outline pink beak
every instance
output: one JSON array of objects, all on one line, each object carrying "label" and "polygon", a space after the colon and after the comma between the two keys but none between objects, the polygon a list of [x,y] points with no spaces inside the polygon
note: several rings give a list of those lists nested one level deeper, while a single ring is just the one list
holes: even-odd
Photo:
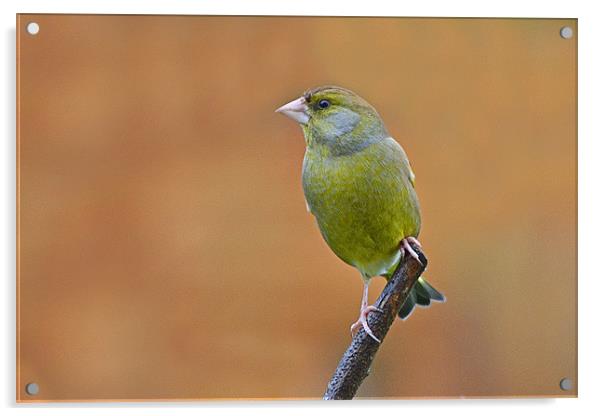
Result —
[{"label": "pink beak", "polygon": [[288,103],[274,111],[281,113],[294,120],[301,124],[307,124],[310,118],[308,111],[308,107],[304,97],[301,97]]}]

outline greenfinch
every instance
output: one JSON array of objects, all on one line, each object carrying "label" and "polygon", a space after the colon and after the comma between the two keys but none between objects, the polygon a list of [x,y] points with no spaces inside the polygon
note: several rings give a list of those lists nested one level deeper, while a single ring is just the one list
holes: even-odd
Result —
[{"label": "greenfinch", "polygon": [[[420,247],[418,239],[421,225],[420,205],[414,187],[415,177],[405,152],[399,143],[392,138],[376,110],[365,100],[350,90],[335,86],[321,86],[307,91],[301,97],[275,110],[300,123],[305,138],[306,148],[302,171],[302,183],[308,210],[314,215],[321,233],[328,245],[339,258],[359,271],[364,283],[359,319],[351,327],[352,334],[362,327],[375,341],[380,342],[368,326],[367,317],[370,312],[383,312],[373,305],[368,305],[368,290],[371,277],[382,276],[389,279],[402,257],[407,254],[420,261],[410,242]],[[427,306],[433,301],[443,302],[445,297],[420,277],[398,314],[403,319],[408,317],[416,305]]]}]

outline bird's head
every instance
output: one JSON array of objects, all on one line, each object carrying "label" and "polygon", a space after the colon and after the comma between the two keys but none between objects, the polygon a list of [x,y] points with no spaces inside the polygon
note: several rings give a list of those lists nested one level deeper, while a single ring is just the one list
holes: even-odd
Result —
[{"label": "bird's head", "polygon": [[365,100],[353,92],[344,88],[335,86],[323,86],[308,90],[302,96],[279,108],[275,111],[285,115],[298,122],[303,129],[308,145],[318,143],[327,145],[335,150],[343,148],[356,147],[388,136],[382,120],[374,108]]}]

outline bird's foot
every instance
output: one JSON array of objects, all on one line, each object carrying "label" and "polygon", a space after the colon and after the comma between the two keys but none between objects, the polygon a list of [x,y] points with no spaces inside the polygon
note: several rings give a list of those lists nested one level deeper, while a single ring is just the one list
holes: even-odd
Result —
[{"label": "bird's foot", "polygon": [[400,251],[404,257],[406,252],[412,257],[419,263],[422,265],[422,263],[419,257],[419,256],[409,243],[413,243],[420,248],[422,248],[422,247],[419,241],[414,237],[405,237],[401,242],[400,247]]},{"label": "bird's foot", "polygon": [[350,330],[353,337],[357,331],[362,327],[368,335],[376,341],[380,343],[381,342],[374,334],[368,325],[367,317],[370,312],[378,312],[382,314],[383,310],[373,305],[364,307],[361,311],[359,319],[356,322],[352,324]]}]

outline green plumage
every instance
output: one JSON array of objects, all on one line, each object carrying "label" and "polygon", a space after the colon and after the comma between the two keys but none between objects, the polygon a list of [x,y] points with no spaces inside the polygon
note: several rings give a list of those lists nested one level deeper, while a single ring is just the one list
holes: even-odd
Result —
[{"label": "green plumage", "polygon": [[417,197],[411,182],[409,167],[403,163],[403,150],[392,138],[384,138],[356,152],[334,157],[319,144],[315,143],[307,148],[303,166],[303,189],[310,210],[315,216],[323,236],[334,253],[344,261],[358,269],[364,276],[369,277],[387,273],[400,257],[399,244],[404,237],[418,235],[420,228],[420,215]]},{"label": "green plumage", "polygon": [[[359,96],[343,88],[328,86],[309,91],[304,97],[307,109],[308,119],[302,126],[307,145],[302,174],[303,188],[309,210],[315,217],[322,235],[333,252],[342,260],[358,269],[365,281],[374,276],[382,275],[388,278],[398,264],[400,257],[400,242],[407,237],[417,237],[420,231],[421,221],[419,202],[414,187],[414,175],[404,150],[388,133],[380,117],[374,108]],[[431,299],[441,301],[443,296],[422,279],[414,288],[399,316],[406,318],[416,304],[427,306]]]}]

